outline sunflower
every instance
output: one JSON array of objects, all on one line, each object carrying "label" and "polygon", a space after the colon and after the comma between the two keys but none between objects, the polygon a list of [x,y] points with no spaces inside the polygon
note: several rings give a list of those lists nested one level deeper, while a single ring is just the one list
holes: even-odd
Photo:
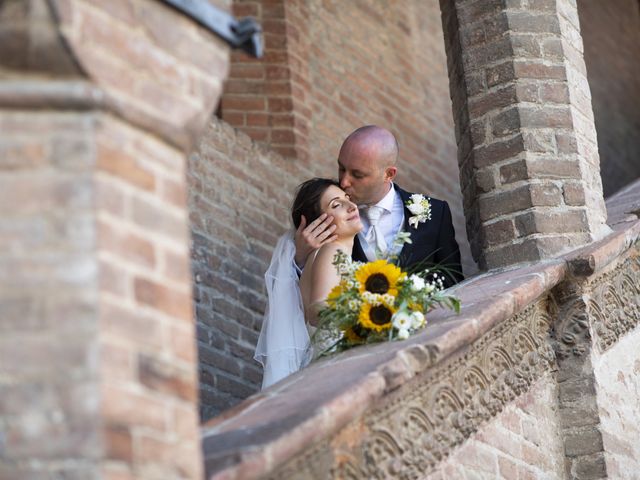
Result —
[{"label": "sunflower", "polygon": [[391,305],[384,302],[377,305],[373,305],[365,302],[362,306],[359,314],[358,321],[361,326],[367,329],[379,332],[390,329],[392,325],[391,318],[397,309]]},{"label": "sunflower", "polygon": [[359,334],[356,330],[357,327],[350,326],[344,330],[344,337],[350,344],[354,345],[359,344],[364,342],[364,340]]},{"label": "sunflower", "polygon": [[327,302],[330,306],[334,306],[339,298],[342,294],[347,289],[345,282],[341,281],[338,285],[334,286],[330,292],[327,298]]},{"label": "sunflower", "polygon": [[355,272],[355,276],[360,286],[359,290],[361,294],[367,291],[377,294],[388,294],[396,296],[398,292],[397,287],[397,282],[405,276],[401,269],[394,265],[389,263],[385,260],[378,260],[373,262],[365,264]]}]

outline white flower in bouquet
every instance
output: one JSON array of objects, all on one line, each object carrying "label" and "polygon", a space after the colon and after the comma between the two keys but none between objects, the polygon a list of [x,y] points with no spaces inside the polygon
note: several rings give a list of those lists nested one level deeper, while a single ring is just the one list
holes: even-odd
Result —
[{"label": "white flower in bouquet", "polygon": [[393,326],[400,331],[403,330],[407,330],[411,327],[412,321],[411,315],[407,311],[403,309],[395,313],[392,318],[392,322]]},{"label": "white flower in bouquet", "polygon": [[424,325],[425,321],[425,317],[423,313],[419,311],[415,311],[410,314],[411,320],[411,328],[414,329],[418,329],[422,327]]},{"label": "white flower in bouquet", "polygon": [[383,301],[388,304],[392,304],[395,302],[395,298],[393,295],[389,294],[383,294],[382,297],[382,301]]},{"label": "white flower in bouquet", "polygon": [[425,282],[423,278],[417,275],[413,274],[409,278],[411,282],[412,289],[415,291],[419,291],[424,289],[425,287]]},{"label": "white flower in bouquet", "polygon": [[398,333],[397,338],[400,340],[404,340],[410,337],[410,333],[408,329],[402,329],[398,331]]},{"label": "white flower in bouquet", "polygon": [[356,300],[349,300],[348,305],[349,310],[353,311],[357,311],[359,310],[361,306],[361,302],[360,302]]}]

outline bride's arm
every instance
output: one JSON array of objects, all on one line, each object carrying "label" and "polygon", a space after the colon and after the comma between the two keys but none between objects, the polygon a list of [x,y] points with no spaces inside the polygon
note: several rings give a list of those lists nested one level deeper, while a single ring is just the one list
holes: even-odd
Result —
[{"label": "bride's arm", "polygon": [[311,277],[309,309],[310,314],[308,320],[313,326],[317,325],[318,319],[318,313],[326,304],[326,300],[333,287],[337,285],[340,281],[340,277],[333,263],[334,257],[337,250],[337,246],[329,244],[322,247],[318,253],[313,265],[313,269]]}]

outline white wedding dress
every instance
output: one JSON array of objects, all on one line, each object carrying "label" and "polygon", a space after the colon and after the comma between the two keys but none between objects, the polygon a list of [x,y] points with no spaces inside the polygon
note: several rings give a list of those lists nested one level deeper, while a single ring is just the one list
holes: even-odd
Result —
[{"label": "white wedding dress", "polygon": [[285,233],[278,241],[269,267],[265,275],[265,279],[268,301],[264,316],[262,327],[255,352],[254,359],[262,364],[264,370],[262,386],[263,389],[306,366],[313,357],[313,350],[310,343],[310,337],[304,317],[304,309],[299,287],[299,279],[294,266],[295,246],[293,230]]},{"label": "white wedding dress", "polygon": [[268,299],[262,326],[255,353],[253,358],[263,365],[263,375],[262,390],[293,373],[305,367],[313,360],[333,346],[342,335],[324,330],[319,330],[305,322],[304,307],[300,291],[298,273],[294,265],[295,248],[294,233],[292,230],[285,233],[278,241],[269,267],[265,275],[265,281]]}]

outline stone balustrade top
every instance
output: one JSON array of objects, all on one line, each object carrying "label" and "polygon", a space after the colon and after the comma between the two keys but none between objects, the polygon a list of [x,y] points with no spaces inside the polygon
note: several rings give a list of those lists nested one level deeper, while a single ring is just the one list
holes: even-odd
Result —
[{"label": "stone balustrade top", "polygon": [[320,361],[263,391],[203,425],[202,429],[207,477],[212,480],[251,479],[267,475],[293,457],[334,434],[417,375],[431,368],[475,341],[494,327],[519,313],[566,278],[590,276],[600,271],[640,239],[640,180],[627,187],[607,201],[612,233],[600,241],[558,258],[535,264],[488,272],[471,278],[451,289],[463,301],[460,314],[439,308],[428,315],[428,325],[424,331],[403,342],[392,342],[353,349]]}]

